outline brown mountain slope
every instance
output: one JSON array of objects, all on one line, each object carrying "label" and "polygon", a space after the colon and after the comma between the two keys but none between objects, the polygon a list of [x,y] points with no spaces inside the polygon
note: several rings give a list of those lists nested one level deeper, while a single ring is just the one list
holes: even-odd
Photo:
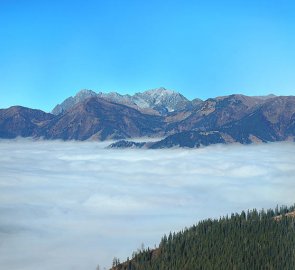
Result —
[{"label": "brown mountain slope", "polygon": [[263,142],[271,141],[294,140],[295,136],[295,96],[290,96],[288,97],[278,97],[270,99],[264,104],[253,112],[236,121],[223,126],[219,130],[230,135],[236,141],[243,143],[249,143],[257,141],[265,141]]},{"label": "brown mountain slope", "polygon": [[0,138],[14,138],[18,136],[25,137],[33,137],[37,135],[41,131],[43,126],[47,124],[48,122],[54,118],[54,115],[44,112],[40,110],[31,109],[19,106],[14,106],[7,109],[0,109]]},{"label": "brown mountain slope", "polygon": [[112,103],[98,97],[94,97],[85,100],[77,104],[68,111],[54,118],[42,131],[42,135],[48,139],[62,139],[66,140],[70,139],[81,140],[85,140],[89,138],[103,140],[112,138],[113,139],[136,137],[145,136],[156,134],[161,131],[162,123],[162,117],[143,114],[137,110],[121,104]]},{"label": "brown mountain slope", "polygon": [[167,129],[167,133],[169,134],[181,131],[188,131],[194,129],[200,130],[202,131],[206,130],[210,130],[218,128],[226,124],[240,119],[253,111],[267,101],[261,99],[242,95],[231,95],[229,96],[213,98],[209,99],[202,103],[200,108],[195,109],[188,117],[181,121],[169,125]]},{"label": "brown mountain slope", "polygon": [[[258,142],[291,141],[295,140],[295,96],[291,96],[287,97],[278,97],[272,98],[260,105],[252,107],[247,115],[238,108],[234,111],[235,106],[224,107],[217,114],[223,113],[232,109],[232,115],[230,115],[225,119],[229,122],[221,126],[221,120],[217,118],[218,123],[214,125],[210,122],[206,116],[199,121],[205,122],[208,126],[205,131],[201,131],[203,127],[198,126],[198,128],[186,131],[177,132],[168,136],[162,140],[151,144],[147,144],[143,147],[151,148],[191,147],[191,148],[220,143],[229,143],[238,142],[244,144],[254,143]],[[127,148],[130,143],[113,144],[112,147],[119,147],[122,145]],[[229,119],[234,119],[237,118],[239,120],[233,121],[229,121]],[[211,117],[216,117],[213,110]],[[246,106],[243,103],[241,107]],[[240,119],[237,116],[242,116]],[[137,146],[133,144],[132,147]]]}]

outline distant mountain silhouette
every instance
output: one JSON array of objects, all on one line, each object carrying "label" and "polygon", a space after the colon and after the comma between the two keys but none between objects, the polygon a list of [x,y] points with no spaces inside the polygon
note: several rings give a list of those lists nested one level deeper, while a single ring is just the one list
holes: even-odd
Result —
[{"label": "distant mountain silhouette", "polygon": [[96,93],[90,90],[82,90],[75,96],[67,99],[60,105],[56,106],[54,110],[55,114],[46,113],[42,111],[16,106],[0,110],[0,138],[29,137],[51,139],[74,140],[84,140],[129,139],[146,136],[157,137],[166,137],[162,140],[157,142],[140,144],[132,142],[113,143],[110,147],[119,148],[133,147],[148,148],[185,147],[199,147],[219,143],[231,143],[235,142],[244,143],[282,141],[287,140],[294,141],[295,135],[295,96],[278,96],[271,95],[263,97],[251,97],[237,94],[228,96],[211,98],[204,101],[197,99],[190,101],[178,93],[164,88],[159,88],[132,95],[121,95],[115,92],[106,94],[102,93]]}]

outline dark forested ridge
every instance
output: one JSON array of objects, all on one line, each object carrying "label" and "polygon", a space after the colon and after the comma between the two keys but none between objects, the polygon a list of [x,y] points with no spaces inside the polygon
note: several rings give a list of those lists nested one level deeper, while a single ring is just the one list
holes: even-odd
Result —
[{"label": "dark forested ridge", "polygon": [[260,211],[254,210],[240,213],[214,220],[210,219],[202,221],[188,229],[175,233],[163,237],[158,248],[152,250],[148,249],[142,250],[133,254],[132,258],[120,264],[118,259],[114,258],[112,270],[170,270],[221,269],[285,269],[295,269],[295,205],[289,208],[285,207],[277,208],[274,210]]}]

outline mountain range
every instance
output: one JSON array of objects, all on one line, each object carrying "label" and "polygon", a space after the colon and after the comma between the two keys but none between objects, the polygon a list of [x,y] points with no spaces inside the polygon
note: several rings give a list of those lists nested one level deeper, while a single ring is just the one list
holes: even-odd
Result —
[{"label": "mountain range", "polygon": [[[105,140],[110,139],[121,140],[110,145],[110,148],[123,148],[127,147],[146,148],[197,147],[218,143],[232,143],[237,142],[245,144],[256,142],[291,141],[295,141],[295,96],[273,96],[275,95],[253,97],[237,94],[201,100],[197,98],[191,101],[179,93],[163,88],[159,88],[132,95],[122,95],[116,92],[106,93],[101,92],[97,93],[91,90],[82,90],[73,97],[68,98],[53,109],[51,113],[47,113],[40,110],[17,106],[13,106],[9,108],[0,110],[0,138],[28,137],[50,139],[75,140]],[[125,140],[139,137],[160,137],[165,139],[154,142],[139,143]]]},{"label": "mountain range", "polygon": [[74,97],[70,97],[65,100],[60,104],[56,105],[54,109],[52,110],[52,114],[57,115],[64,112],[68,111],[78,103],[88,98],[93,97],[98,97],[105,100],[110,102],[122,104],[136,109],[142,112],[147,114],[162,115],[166,115],[171,112],[175,111],[179,111],[191,108],[199,104],[203,101],[199,99],[194,99],[193,101],[189,101],[189,100],[179,93],[174,91],[166,89],[162,87],[160,88],[148,90],[144,92],[139,92],[133,95],[122,95],[116,92],[105,93],[101,92],[97,93],[91,90],[84,89],[77,93]]}]

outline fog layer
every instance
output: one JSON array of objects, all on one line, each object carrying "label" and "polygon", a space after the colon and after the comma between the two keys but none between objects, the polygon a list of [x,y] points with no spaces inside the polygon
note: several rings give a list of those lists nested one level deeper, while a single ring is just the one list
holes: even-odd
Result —
[{"label": "fog layer", "polygon": [[57,142],[21,140],[1,140],[0,147],[0,268],[14,270],[53,270],[82,270],[95,269],[98,263],[102,267],[109,267],[114,256],[123,260],[143,244],[152,247],[159,242],[162,235],[189,226],[204,218],[214,217],[250,208],[274,207],[278,204],[293,204],[295,191],[295,143],[278,143],[249,146],[217,146],[191,150],[178,149],[174,150],[105,150],[106,143],[84,142]]}]

